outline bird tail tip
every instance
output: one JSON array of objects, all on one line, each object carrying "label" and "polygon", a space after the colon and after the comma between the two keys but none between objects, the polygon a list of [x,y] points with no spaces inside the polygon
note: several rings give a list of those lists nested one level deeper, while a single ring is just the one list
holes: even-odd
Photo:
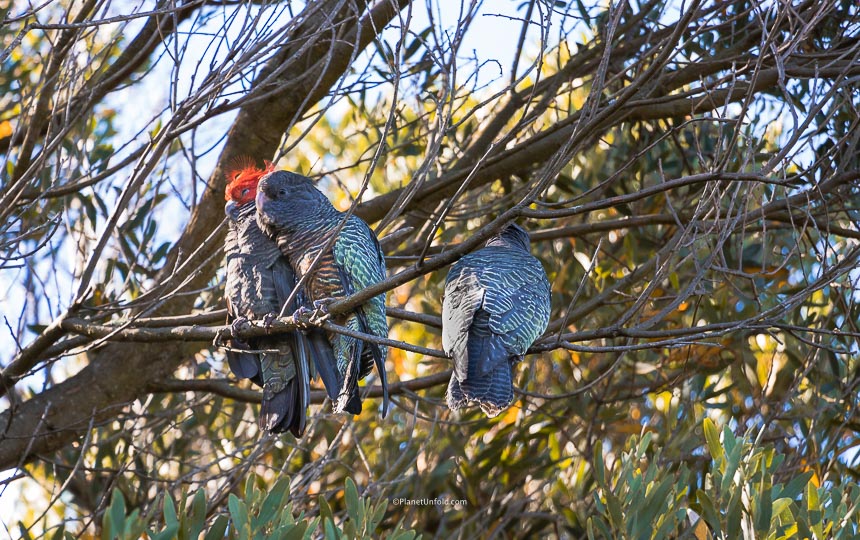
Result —
[{"label": "bird tail tip", "polygon": [[471,379],[459,380],[455,374],[452,375],[446,395],[446,400],[451,410],[458,410],[472,403],[477,403],[488,417],[496,417],[511,404],[513,399],[512,368],[509,363],[502,363],[488,375]]},{"label": "bird tail tip", "polygon": [[268,432],[277,433],[289,431],[297,438],[302,436],[306,428],[310,393],[309,382],[309,369],[306,351],[299,347],[294,347],[296,371],[292,378],[288,380],[283,388],[274,392],[264,387],[264,394],[260,409],[259,424],[260,428]]},{"label": "bird tail tip", "polygon": [[461,388],[460,383],[455,374],[452,373],[446,394],[446,399],[449,409],[456,411],[467,405],[468,401]]},{"label": "bird tail tip", "polygon": [[345,391],[339,395],[334,405],[334,413],[348,413],[354,415],[360,414],[362,410],[362,403],[357,391],[356,389],[352,391]]},{"label": "bird tail tip", "polygon": [[285,389],[270,396],[264,396],[261,406],[259,418],[259,427],[266,432],[275,433],[291,432],[297,438],[302,436],[306,427],[307,413],[306,408],[301,405],[298,398],[298,385],[292,380]]}]

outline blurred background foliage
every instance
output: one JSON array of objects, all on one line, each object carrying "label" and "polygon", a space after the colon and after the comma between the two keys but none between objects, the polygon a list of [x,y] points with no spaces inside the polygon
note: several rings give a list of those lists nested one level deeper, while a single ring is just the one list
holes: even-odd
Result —
[{"label": "blurred background foliage", "polygon": [[[257,427],[254,394],[148,384],[133,400],[116,403],[109,420],[91,422],[83,437],[10,468],[1,488],[6,530],[14,538],[258,538],[405,538],[663,538],[853,538],[858,532],[858,300],[859,72],[860,8],[847,1],[777,3],[734,1],[679,3],[506,2],[504,8],[475,2],[456,21],[416,15],[407,32],[380,33],[327,96],[293,121],[275,155],[252,156],[312,176],[341,210],[347,210],[368,179],[362,201],[486,163],[538,147],[565,126],[610,108],[630,87],[641,86],[633,112],[572,131],[578,142],[543,159],[515,159],[502,175],[473,183],[460,197],[426,198],[383,221],[380,236],[407,224],[417,230],[388,253],[391,274],[415,262],[426,244],[436,254],[465,240],[499,214],[519,203],[542,177],[553,180],[528,206],[534,249],[552,283],[553,324],[516,372],[517,396],[509,411],[492,420],[475,411],[455,416],[444,405],[445,384],[397,393],[389,418],[380,419],[378,400],[368,400],[360,417],[333,416],[329,404],[315,406],[304,437],[264,435]],[[82,7],[64,0],[33,11],[18,1],[0,10],[3,53],[0,74],[0,143],[7,159],[0,177],[5,197],[15,194],[0,239],[6,349],[18,350],[72,304],[80,278],[107,223],[119,216],[82,304],[82,315],[94,323],[126,323],[132,310],[158,302],[159,271],[185,260],[172,251],[214,178],[209,178],[234,116],[207,113],[185,127],[172,124],[193,95],[213,108],[221,98],[240,99],[261,67],[252,61],[216,95],[205,95],[205,62],[221,62],[226,50],[254,52],[242,35],[268,40],[265,25],[238,29],[244,19],[283,24],[305,7],[297,3],[177,3],[163,42],[134,63],[126,55],[145,19],[87,26],[64,45],[64,30],[32,26],[71,19]],[[9,410],[78,374],[105,343],[68,334],[23,375],[3,403]],[[528,21],[504,39],[517,43],[511,68],[461,47],[473,19],[495,15]],[[230,377],[222,351],[205,343],[187,343],[171,379],[220,382]],[[444,268],[392,289],[388,305],[418,313],[440,314]],[[391,348],[388,365],[391,381],[419,379],[449,369],[448,361]],[[206,273],[203,287],[171,290],[171,295],[192,296],[194,314],[222,308],[223,273]],[[390,338],[441,350],[440,330],[432,325],[392,317]],[[26,153],[27,122],[48,85],[52,120]],[[146,152],[167,136],[167,145],[122,208],[117,208],[135,168],[146,167]],[[806,61],[855,63],[839,75],[808,74]],[[657,79],[640,79],[658,60],[658,42],[673,49]],[[769,68],[796,74],[760,88],[753,85]],[[678,40],[666,42],[687,11],[696,13]],[[670,99],[691,97],[694,107],[660,110]],[[68,46],[71,59],[57,67],[51,51]],[[438,499],[450,504],[398,505],[400,499]],[[115,76],[120,62],[129,68],[109,91],[99,86]],[[96,5],[102,18],[133,7]],[[672,183],[716,171],[712,179]],[[481,140],[491,125],[494,147]],[[444,207],[446,214],[439,227],[430,227]]]}]

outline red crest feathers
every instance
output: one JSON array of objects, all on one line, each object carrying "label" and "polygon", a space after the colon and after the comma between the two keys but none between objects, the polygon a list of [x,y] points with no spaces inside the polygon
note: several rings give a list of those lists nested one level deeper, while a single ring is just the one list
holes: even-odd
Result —
[{"label": "red crest feathers", "polygon": [[226,188],[225,199],[242,204],[249,202],[255,198],[257,185],[260,179],[267,174],[275,170],[275,165],[268,160],[264,161],[265,167],[261,169],[257,167],[253,159],[246,156],[239,156],[231,161],[229,166],[227,167],[225,175],[228,183]]}]

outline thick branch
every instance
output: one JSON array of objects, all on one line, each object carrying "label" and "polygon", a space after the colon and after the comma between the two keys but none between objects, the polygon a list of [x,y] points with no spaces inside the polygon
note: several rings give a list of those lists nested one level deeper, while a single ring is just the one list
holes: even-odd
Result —
[{"label": "thick branch", "polygon": [[[227,380],[199,379],[184,380],[171,378],[151,382],[147,388],[150,393],[169,393],[189,391],[210,393],[249,403],[261,403],[262,392],[237,388],[235,382]],[[418,391],[447,383],[451,376],[451,369],[435,374],[406,381],[395,382],[388,385],[388,394],[395,395]],[[382,397],[383,391],[380,385],[374,385],[361,388],[362,395],[367,398],[377,398]],[[317,404],[323,403],[327,397],[326,392],[322,390],[311,390],[310,403]]]}]

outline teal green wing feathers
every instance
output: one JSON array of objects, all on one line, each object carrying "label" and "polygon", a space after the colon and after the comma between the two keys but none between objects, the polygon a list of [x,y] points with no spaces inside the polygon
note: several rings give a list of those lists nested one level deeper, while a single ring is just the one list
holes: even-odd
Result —
[{"label": "teal green wing feathers", "polygon": [[[384,255],[376,237],[367,225],[357,217],[351,216],[341,230],[333,247],[334,262],[338,268],[344,291],[348,296],[384,280],[386,276]],[[385,338],[389,335],[385,309],[385,295],[381,294],[372,298],[355,310],[355,318],[350,318],[347,324],[362,332]],[[375,343],[364,343],[360,350],[360,371],[357,378],[362,378],[370,372],[375,363],[383,388],[383,416],[387,413],[388,403],[387,380],[385,370],[386,347]]]}]

